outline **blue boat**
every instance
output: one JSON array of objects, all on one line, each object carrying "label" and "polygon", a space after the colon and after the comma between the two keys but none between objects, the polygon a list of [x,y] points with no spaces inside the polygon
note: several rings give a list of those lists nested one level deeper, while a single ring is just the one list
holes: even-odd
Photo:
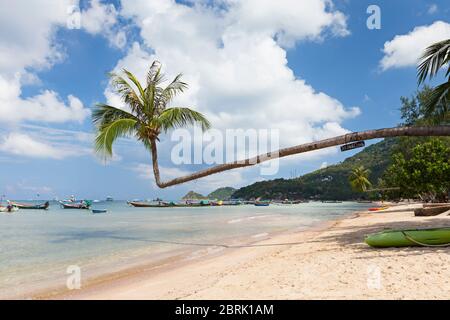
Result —
[{"label": "blue boat", "polygon": [[256,206],[269,206],[270,204],[270,202],[260,202],[258,201],[253,204]]},{"label": "blue boat", "polygon": [[92,209],[92,213],[96,214],[97,213],[106,213],[108,212],[107,209]]}]

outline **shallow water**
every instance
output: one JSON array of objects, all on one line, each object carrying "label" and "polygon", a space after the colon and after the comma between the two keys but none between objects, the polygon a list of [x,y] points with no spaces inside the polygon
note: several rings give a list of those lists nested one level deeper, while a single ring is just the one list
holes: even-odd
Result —
[{"label": "shallow water", "polygon": [[50,210],[21,210],[15,214],[0,214],[0,297],[23,295],[38,288],[54,285],[64,286],[67,276],[67,266],[76,265],[80,267],[84,276],[90,277],[131,265],[133,261],[152,261],[157,262],[175,255],[188,252],[187,259],[194,258],[222,250],[224,245],[246,243],[263,239],[272,233],[308,227],[322,221],[334,219],[338,217],[371,206],[366,204],[348,202],[331,204],[314,202],[292,205],[271,205],[267,207],[256,207],[251,205],[212,207],[178,208],[134,208],[121,201],[94,203],[93,208],[109,209],[107,214],[93,214],[88,210],[64,210],[55,202],[51,203]]}]

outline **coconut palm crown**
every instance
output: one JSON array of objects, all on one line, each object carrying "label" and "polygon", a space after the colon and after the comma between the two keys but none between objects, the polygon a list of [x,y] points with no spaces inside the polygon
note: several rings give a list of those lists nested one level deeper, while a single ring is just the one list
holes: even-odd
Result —
[{"label": "coconut palm crown", "polygon": [[370,174],[370,170],[366,169],[362,166],[360,166],[353,169],[349,177],[349,181],[351,185],[354,190],[360,192],[365,192],[372,185],[368,178],[369,174]]},{"label": "coconut palm crown", "polygon": [[112,84],[130,111],[126,111],[120,108],[105,104],[97,104],[92,113],[92,119],[96,128],[95,148],[98,153],[106,157],[111,157],[113,153],[112,146],[119,137],[134,137],[141,142],[151,153],[156,183],[160,186],[160,181],[157,157],[157,148],[156,144],[159,139],[159,135],[172,129],[184,127],[190,125],[199,124],[203,130],[210,128],[210,123],[203,114],[186,107],[169,107],[170,103],[176,95],[187,89],[188,85],[181,80],[182,74],[178,74],[165,88],[160,85],[165,81],[161,69],[161,64],[154,60],[147,74],[145,86],[141,84],[133,74],[127,70],[123,69],[123,76],[115,73],[110,74]]},{"label": "coconut palm crown", "polygon": [[430,79],[437,75],[437,74],[441,68],[447,66],[447,70],[445,74],[447,81],[435,87],[432,92],[428,100],[425,104],[426,113],[437,115],[437,120],[440,122],[445,122],[450,120],[450,42],[450,38],[433,44],[426,48],[420,60],[417,70],[418,83],[421,84],[428,78]]}]

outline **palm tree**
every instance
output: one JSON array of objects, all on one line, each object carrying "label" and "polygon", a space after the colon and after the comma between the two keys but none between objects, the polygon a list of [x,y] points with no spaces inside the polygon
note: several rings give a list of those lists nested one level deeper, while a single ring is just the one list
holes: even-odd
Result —
[{"label": "palm tree", "polygon": [[441,68],[447,65],[447,70],[445,74],[447,81],[435,87],[425,105],[426,112],[430,115],[435,115],[436,121],[445,121],[450,120],[450,64],[449,66],[450,58],[450,38],[433,44],[426,48],[422,56],[419,64],[417,68],[418,72],[417,76],[419,85],[425,82],[427,78],[432,79],[438,72]]},{"label": "palm tree", "polygon": [[368,178],[370,171],[369,169],[365,169],[364,166],[360,166],[353,169],[349,177],[349,181],[351,185],[354,190],[360,192],[364,192],[372,185]]},{"label": "palm tree", "polygon": [[160,180],[157,151],[157,142],[161,133],[176,128],[184,127],[188,125],[200,124],[203,130],[209,129],[210,125],[209,121],[201,113],[185,107],[168,107],[170,103],[177,94],[182,92],[187,88],[187,84],[181,81],[181,74],[179,74],[164,88],[160,86],[164,80],[164,76],[161,72],[161,64],[154,60],[147,74],[145,88],[129,70],[123,69],[124,77],[114,73],[110,74],[114,86],[129,109],[129,111],[105,104],[97,104],[92,115],[93,121],[97,129],[95,143],[96,151],[106,157],[112,156],[112,147],[117,138],[128,136],[133,136],[143,143],[151,153],[156,184],[161,187],[163,186]]},{"label": "palm tree", "polygon": [[367,140],[380,138],[404,136],[450,136],[450,126],[442,125],[438,126],[402,127],[387,128],[350,133],[335,137],[294,146],[281,149],[263,154],[243,160],[239,160],[218,165],[184,176],[180,177],[158,184],[159,187],[163,188],[183,183],[194,180],[214,174],[238,168],[249,167],[267,161],[288,156],[312,151],[362,140]]},{"label": "palm tree", "polygon": [[133,74],[126,70],[123,71],[127,79],[117,74],[111,74],[113,85],[131,111],[126,111],[116,107],[104,104],[98,104],[93,112],[93,121],[97,129],[97,134],[95,142],[96,151],[106,156],[112,156],[112,145],[117,138],[125,136],[135,136],[151,153],[156,184],[161,188],[172,186],[236,168],[249,167],[267,161],[288,156],[312,151],[362,140],[402,136],[450,136],[450,126],[436,126],[398,127],[354,132],[331,138],[285,148],[256,156],[252,158],[221,164],[161,183],[158,164],[157,143],[160,134],[174,128],[199,123],[204,130],[210,127],[210,123],[202,114],[188,108],[168,108],[168,105],[176,94],[182,92],[187,88],[187,84],[181,81],[179,75],[165,88],[158,86],[164,81],[159,62],[153,62],[147,75],[146,88],[142,86]]}]

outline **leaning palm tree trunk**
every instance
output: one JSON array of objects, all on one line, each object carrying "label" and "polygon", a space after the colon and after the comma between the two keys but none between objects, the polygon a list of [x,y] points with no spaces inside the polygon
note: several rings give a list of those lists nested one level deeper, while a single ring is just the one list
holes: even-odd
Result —
[{"label": "leaning palm tree trunk", "polygon": [[237,168],[247,167],[267,161],[292,155],[344,144],[356,141],[390,137],[407,136],[450,136],[450,126],[441,126],[407,127],[402,127],[388,128],[355,132],[331,138],[281,149],[280,150],[259,155],[255,157],[223,164],[199,171],[192,174],[170,180],[165,182],[161,182],[158,168],[156,148],[156,144],[153,143],[152,153],[153,167],[156,183],[160,188],[164,188],[194,180],[221,172]]}]

